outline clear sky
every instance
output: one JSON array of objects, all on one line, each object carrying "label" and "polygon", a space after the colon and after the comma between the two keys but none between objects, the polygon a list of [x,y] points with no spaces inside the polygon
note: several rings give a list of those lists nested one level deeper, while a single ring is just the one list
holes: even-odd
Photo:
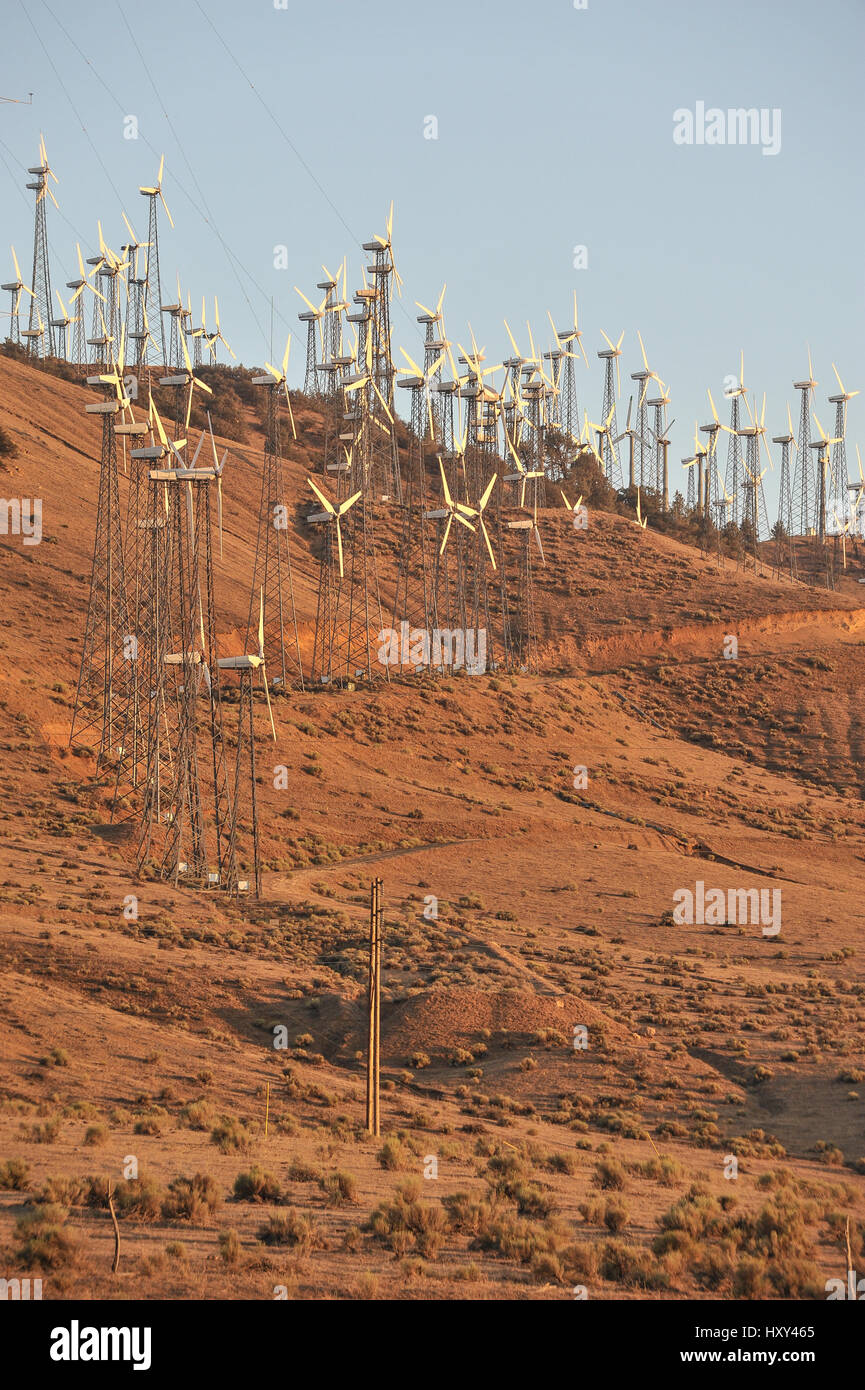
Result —
[{"label": "clear sky", "polygon": [[[259,363],[272,352],[280,356],[289,327],[294,333],[290,380],[299,380],[304,356],[295,283],[314,299],[322,261],[332,268],[349,254],[349,292],[360,282],[360,242],[383,230],[390,200],[395,200],[394,249],[406,287],[394,311],[395,343],[418,355],[415,299],[434,304],[445,280],[448,336],[465,343],[469,321],[492,363],[506,351],[505,316],[523,348],[528,317],[539,343],[549,347],[548,309],[565,324],[576,288],[590,369],[580,368],[581,402],[599,419],[602,378],[595,351],[623,331],[621,428],[638,355],[637,329],[672,398],[672,477],[690,448],[695,416],[708,420],[707,385],[718,401],[744,350],[746,386],[767,398],[767,432],[780,434],[812,347],[820,419],[830,424],[834,360],[849,390],[865,385],[863,303],[865,3],[861,0],[641,0],[532,0],[367,0],[288,0],[282,9],[269,0],[2,0],[1,96],[33,99],[32,105],[0,104],[0,273],[11,278],[11,241],[28,279],[32,250],[32,196],[22,189],[42,131],[59,183],[49,219],[55,285],[73,275],[76,239],[92,255],[98,217],[113,247],[125,240],[121,207],[144,240],[146,203],[136,189],[152,181],[165,152],[164,194],[176,223],[160,235],[163,279],[190,290],[196,317],[202,294],[219,294],[222,329],[241,361]],[[760,144],[675,144],[674,111],[712,108],[780,109],[780,151],[766,156]],[[848,441],[864,443],[862,396],[850,405]],[[274,269],[274,248],[285,245],[289,268]],[[586,246],[588,267],[574,269],[574,247]],[[137,119],[138,139],[123,138],[129,115]],[[777,487],[766,477],[771,511]]]}]

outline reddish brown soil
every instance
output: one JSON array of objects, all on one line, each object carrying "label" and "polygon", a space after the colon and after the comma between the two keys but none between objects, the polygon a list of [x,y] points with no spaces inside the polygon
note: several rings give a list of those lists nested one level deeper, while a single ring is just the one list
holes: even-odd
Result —
[{"label": "reddish brown soil", "polygon": [[[70,1198],[67,1225],[82,1241],[77,1260],[46,1272],[46,1296],[265,1297],[282,1283],[296,1297],[564,1298],[579,1281],[597,1298],[731,1296],[741,1255],[713,1281],[696,1254],[668,1260],[659,1290],[611,1269],[611,1238],[640,1256],[660,1234],[660,1216],[698,1180],[753,1214],[776,1190],[757,1183],[779,1167],[790,1171],[804,1231],[766,1270],[807,1259],[821,1280],[844,1272],[843,1215],[863,1258],[862,1083],[837,1078],[865,1070],[863,776],[861,559],[834,594],[736,569],[612,515],[595,513],[581,535],[560,511],[543,515],[547,567],[536,574],[542,674],[292,695],[275,700],[278,741],[258,740],[265,879],[263,900],[234,907],[218,897],[135,880],[132,846],[107,827],[107,788],[92,784],[90,757],[66,749],[87,592],[100,442],[81,389],[0,356],[0,423],[20,448],[0,476],[4,496],[42,496],[44,540],[37,548],[0,536],[0,833],[2,1154],[29,1164],[25,1188],[0,1190],[0,1274],[23,1273],[15,1223],[48,1177],[121,1176],[128,1154],[163,1187],[180,1174],[210,1173],[225,1203],[206,1223],[124,1219],[121,1275],[112,1278],[108,1213]],[[489,1158],[512,1153],[556,1205],[560,1247],[582,1242],[601,1254],[601,1267],[579,1280],[570,1265],[483,1247],[470,1231],[449,1226],[435,1255],[391,1248],[363,1225],[409,1176],[419,1179],[424,1200],[488,1190]],[[225,554],[216,594],[225,651],[245,628],[261,441],[252,421],[225,472]],[[384,878],[386,915],[383,1011],[384,1137],[403,1132],[399,1169],[384,1168],[363,1128],[366,897],[372,875]],[[673,892],[699,881],[722,888],[780,887],[784,927],[774,940],[753,926],[672,925]],[[284,1210],[231,1199],[234,1177],[255,1163],[277,1175],[293,1207],[317,1223],[316,1249],[263,1246],[255,1237],[264,1217]],[[304,648],[310,651],[318,565],[299,507],[291,545]],[[293,496],[303,497],[320,421],[302,401],[286,467]],[[298,1159],[326,1176],[344,1170],[356,1177],[355,1201],[330,1206],[326,1188],[288,1176]],[[221,1115],[255,1122],[250,1151],[221,1152],[209,1135]],[[629,1222],[615,1238],[586,1203],[621,1195]],[[630,1166],[622,1194],[599,1191],[594,1168],[606,1156]],[[659,1153],[678,1164],[669,1187],[636,1167]],[[236,1229],[242,1251],[233,1265],[219,1257],[218,1231]],[[186,1104],[206,1100],[206,1128],[190,1128]],[[739,1151],[739,1179],[724,1179],[725,1155]],[[289,768],[289,791],[274,790],[272,767]],[[739,637],[738,661],[723,659],[727,634]],[[127,894],[139,897],[138,921],[122,916]],[[287,1028],[288,1052],[272,1047],[275,1025]],[[588,1028],[588,1049],[574,1051],[574,1026]],[[438,1179],[423,1178],[426,1156],[438,1155]],[[35,1128],[57,1120],[54,1136],[36,1143]],[[588,788],[574,789],[575,766],[588,768]],[[565,1154],[572,1172],[555,1171],[549,1155]],[[437,920],[422,916],[429,896],[439,899]],[[102,1143],[84,1143],[91,1126],[103,1126]]]}]

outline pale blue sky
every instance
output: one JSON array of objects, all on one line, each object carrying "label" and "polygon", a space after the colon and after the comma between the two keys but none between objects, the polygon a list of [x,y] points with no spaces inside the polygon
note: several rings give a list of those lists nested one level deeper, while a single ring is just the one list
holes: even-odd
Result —
[{"label": "pale blue sky", "polygon": [[[780,433],[811,344],[822,423],[829,424],[834,359],[849,389],[865,384],[862,257],[865,10],[861,0],[726,0],[590,0],[582,11],[569,0],[462,0],[287,3],[285,10],[263,0],[156,0],[134,8],[127,0],[4,0],[0,96],[34,97],[32,106],[0,103],[0,269],[6,278],[9,241],[29,275],[32,216],[21,167],[36,161],[39,130],[44,131],[62,216],[49,208],[56,285],[73,273],[76,237],[93,253],[99,216],[110,244],[124,240],[121,205],[143,238],[145,205],[136,188],[151,181],[165,151],[164,192],[177,226],[160,237],[164,278],[191,290],[194,309],[218,292],[224,332],[242,361],[257,363],[269,354],[270,297],[274,297],[276,353],[292,327],[294,381],[303,367],[294,283],[313,296],[322,261],[333,267],[348,253],[350,291],[360,279],[360,241],[383,229],[390,198],[396,201],[394,244],[406,291],[394,311],[395,339],[417,357],[414,299],[433,303],[446,279],[446,325],[452,339],[464,341],[469,320],[492,362],[505,351],[504,316],[523,345],[526,318],[547,347],[547,308],[564,323],[576,287],[591,371],[580,371],[581,401],[597,419],[603,378],[594,351],[625,328],[622,415],[639,357],[637,328],[672,397],[674,478],[689,448],[694,418],[708,419],[707,385],[718,399],[744,348],[746,385],[767,397],[768,432]],[[750,146],[676,146],[672,112],[697,103],[782,109],[781,152],[773,158]],[[861,397],[851,404],[848,438],[865,443]],[[288,246],[289,270],[273,269],[273,247]],[[123,116],[138,117],[139,140],[123,139]],[[588,269],[572,269],[576,244],[588,247]],[[438,140],[423,139],[424,117],[437,116]]]}]

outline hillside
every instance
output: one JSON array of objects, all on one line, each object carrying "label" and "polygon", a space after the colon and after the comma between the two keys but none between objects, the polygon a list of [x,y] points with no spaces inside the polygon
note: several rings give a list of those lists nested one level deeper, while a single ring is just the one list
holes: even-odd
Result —
[{"label": "hillside", "polygon": [[[108,789],[93,782],[90,756],[66,748],[86,605],[100,440],[80,387],[0,355],[0,425],[19,450],[0,470],[3,496],[42,498],[43,543],[0,536],[0,820],[2,1152],[27,1170],[0,1190],[0,1241],[9,1270],[31,1258],[15,1225],[40,1189],[75,1246],[47,1272],[46,1298],[85,1282],[90,1296],[269,1298],[280,1284],[294,1297],[570,1298],[577,1283],[596,1297],[824,1297],[824,1279],[844,1273],[844,1219],[850,1215],[854,1259],[865,1257],[865,1128],[859,1096],[865,1077],[863,774],[865,635],[861,555],[834,593],[772,580],[599,510],[578,533],[563,508],[541,513],[546,565],[535,572],[541,673],[492,675],[288,694],[275,700],[276,745],[260,719],[257,752],[266,873],[262,900],[231,903],[135,878],[131,845],[106,827]],[[263,441],[252,406],[230,448],[216,601],[221,648],[237,650],[246,621]],[[298,439],[285,445],[288,494],[297,501],[290,541],[303,649],[311,652],[318,570],[305,478],[318,466],[322,421],[310,403],[295,399]],[[383,1141],[363,1134],[366,901],[371,876],[384,878]],[[675,892],[708,888],[781,890],[782,928],[673,922]],[[123,1253],[119,1276],[111,1277],[112,1225],[90,1176],[119,1183]],[[207,1199],[182,1207],[167,1184],[197,1173],[211,1179]],[[256,1166],[276,1180],[254,1202],[237,1176]],[[261,1243],[259,1229],[289,1213],[283,1244]],[[394,566],[385,546],[381,572],[384,611],[393,597]],[[120,1170],[130,1154],[150,1181],[129,1187]],[[272,1047],[276,1025],[287,1028],[288,1050]],[[727,635],[738,637],[738,659],[724,659]],[[275,767],[288,768],[287,790],[274,789]],[[128,894],[138,897],[138,920],[123,915]]]}]

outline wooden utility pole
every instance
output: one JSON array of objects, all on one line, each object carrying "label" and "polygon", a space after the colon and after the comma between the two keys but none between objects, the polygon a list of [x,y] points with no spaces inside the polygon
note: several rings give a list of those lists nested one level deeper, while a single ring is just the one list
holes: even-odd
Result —
[{"label": "wooden utility pole", "polygon": [[107,1188],[107,1203],[113,1224],[115,1240],[115,1246],[112,1267],[112,1274],[116,1274],[119,1268],[120,1256],[120,1233],[116,1214],[113,1201],[113,1194],[111,1181],[109,1177]]},{"label": "wooden utility pole", "polygon": [[367,1131],[374,1136],[380,1136],[380,1014],[381,984],[381,946],[383,923],[382,880],[378,878],[372,882],[370,892],[369,942],[368,1033],[367,1086]]}]

